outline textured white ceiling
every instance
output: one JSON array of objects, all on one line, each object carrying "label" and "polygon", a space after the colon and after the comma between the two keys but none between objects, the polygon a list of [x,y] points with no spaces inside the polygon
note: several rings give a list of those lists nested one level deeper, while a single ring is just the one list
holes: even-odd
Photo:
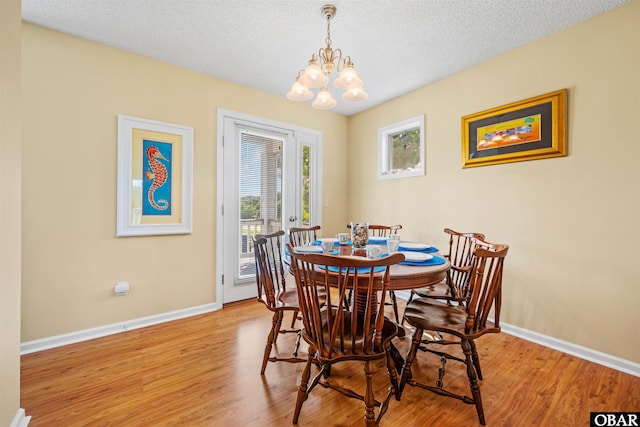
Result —
[{"label": "textured white ceiling", "polygon": [[176,65],[284,97],[295,79],[297,71],[305,67],[312,53],[325,46],[326,22],[320,13],[321,6],[328,2],[337,6],[337,13],[331,24],[332,45],[351,57],[370,97],[364,103],[352,104],[343,102],[337,89],[330,89],[339,104],[332,110],[345,115],[351,115],[423,86],[625,3],[630,0],[250,0],[22,0],[22,14],[25,21]]}]

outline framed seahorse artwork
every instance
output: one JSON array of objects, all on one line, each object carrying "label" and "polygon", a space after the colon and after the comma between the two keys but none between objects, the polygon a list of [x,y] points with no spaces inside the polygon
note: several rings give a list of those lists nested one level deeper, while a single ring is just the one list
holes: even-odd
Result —
[{"label": "framed seahorse artwork", "polygon": [[128,236],[174,234],[187,234],[192,232],[192,172],[193,128],[174,124],[122,115],[118,115],[118,159],[117,236]]}]

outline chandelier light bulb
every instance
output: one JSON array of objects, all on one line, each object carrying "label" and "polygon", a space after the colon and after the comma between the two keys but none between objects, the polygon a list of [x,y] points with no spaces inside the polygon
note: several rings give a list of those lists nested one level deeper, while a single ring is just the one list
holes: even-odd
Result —
[{"label": "chandelier light bulb", "polygon": [[303,75],[300,79],[300,83],[304,86],[308,88],[319,88],[325,86],[329,80],[322,70],[320,66],[316,62],[313,58],[305,70]]},{"label": "chandelier light bulb", "polygon": [[313,92],[301,84],[297,78],[287,95],[288,99],[296,101],[305,101],[311,99],[313,96]]},{"label": "chandelier light bulb", "polygon": [[313,107],[318,109],[327,110],[332,108],[338,103],[331,95],[325,87],[323,87],[312,104]]},{"label": "chandelier light bulb", "polygon": [[362,80],[360,80],[358,75],[352,63],[348,62],[342,70],[338,78],[334,81],[334,85],[336,88],[348,90],[353,88],[362,87]]},{"label": "chandelier light bulb", "polygon": [[368,95],[362,87],[356,87],[345,92],[342,96],[343,100],[348,102],[355,103],[364,101],[368,99]]}]

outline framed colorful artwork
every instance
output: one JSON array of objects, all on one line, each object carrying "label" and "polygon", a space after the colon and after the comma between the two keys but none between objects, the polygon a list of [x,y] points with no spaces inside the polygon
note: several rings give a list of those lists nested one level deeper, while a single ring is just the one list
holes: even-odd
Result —
[{"label": "framed colorful artwork", "polygon": [[117,221],[117,236],[161,235],[166,234],[187,234],[192,232],[192,174],[193,152],[193,128],[151,120],[122,115],[118,115]]},{"label": "framed colorful artwork", "polygon": [[462,117],[462,167],[464,168],[555,157],[567,156],[566,138],[567,90],[564,89]]}]

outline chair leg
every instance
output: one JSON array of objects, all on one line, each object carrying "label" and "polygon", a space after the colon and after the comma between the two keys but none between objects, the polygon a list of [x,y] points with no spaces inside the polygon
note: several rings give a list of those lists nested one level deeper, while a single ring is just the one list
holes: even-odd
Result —
[{"label": "chair leg", "polygon": [[397,373],[396,372],[396,368],[391,352],[391,344],[389,343],[386,349],[385,354],[385,359],[387,367],[388,374],[393,392],[397,401],[400,401],[400,397]]},{"label": "chair leg", "polygon": [[373,372],[370,365],[370,361],[364,361],[364,370],[366,382],[365,395],[364,394],[365,411],[364,415],[365,421],[365,425],[368,427],[375,427],[375,397],[373,391],[373,383],[372,378]]},{"label": "chair leg", "polygon": [[486,425],[482,404],[480,389],[478,383],[472,356],[472,345],[470,340],[463,339],[461,344],[466,360],[466,364],[468,377],[471,391],[476,408],[479,420],[482,425]]},{"label": "chair leg", "polygon": [[293,356],[294,358],[298,356],[298,352],[301,340],[302,332],[302,330],[299,330],[296,334],[296,340],[295,342]]},{"label": "chair leg", "polygon": [[298,319],[299,310],[295,310],[293,313],[293,315],[291,323],[291,329],[295,329],[295,324]]},{"label": "chair leg", "polygon": [[441,388],[443,388],[443,380],[445,373],[445,367],[447,359],[443,356],[440,357],[440,362],[441,364],[439,369],[438,370],[438,378],[436,381],[436,387]]},{"label": "chair leg", "polygon": [[399,314],[398,311],[398,307],[395,292],[393,291],[388,291],[393,307],[396,323],[396,324],[400,324]]},{"label": "chair leg", "polygon": [[352,301],[353,294],[353,290],[351,288],[346,295],[343,302],[345,311],[349,311],[350,310],[350,306]]},{"label": "chair leg", "polygon": [[278,332],[280,328],[282,320],[283,314],[280,310],[273,313],[272,322],[272,326],[266,342],[261,370],[261,375],[264,375],[269,358],[273,345],[276,341],[278,336]]},{"label": "chair leg", "polygon": [[294,412],[293,420],[293,424],[297,424],[303,403],[307,399],[308,395],[308,390],[307,388],[310,376],[311,368],[312,363],[314,358],[311,352],[310,352],[301,377],[301,381],[298,390],[296,404]]},{"label": "chair leg", "polygon": [[414,290],[411,290],[410,293],[409,299],[408,299],[406,304],[409,304],[412,300],[413,299],[415,294]]},{"label": "chair leg", "polygon": [[480,363],[475,343],[472,339],[470,342],[474,367],[475,367],[478,378],[478,379],[483,380],[482,371],[481,373]]},{"label": "chair leg", "polygon": [[417,352],[421,342],[421,338],[423,333],[423,330],[417,327],[412,337],[412,341],[411,346],[406,356],[400,379],[398,395],[401,396],[403,392],[404,388],[408,381],[411,376],[411,367],[416,357]]},{"label": "chair leg", "polygon": [[[413,299],[415,294],[413,289],[412,291],[411,289],[409,297],[405,304],[405,309],[406,307]],[[404,315],[400,323],[399,322],[400,326],[404,326],[404,321],[405,323],[404,317]]]}]

